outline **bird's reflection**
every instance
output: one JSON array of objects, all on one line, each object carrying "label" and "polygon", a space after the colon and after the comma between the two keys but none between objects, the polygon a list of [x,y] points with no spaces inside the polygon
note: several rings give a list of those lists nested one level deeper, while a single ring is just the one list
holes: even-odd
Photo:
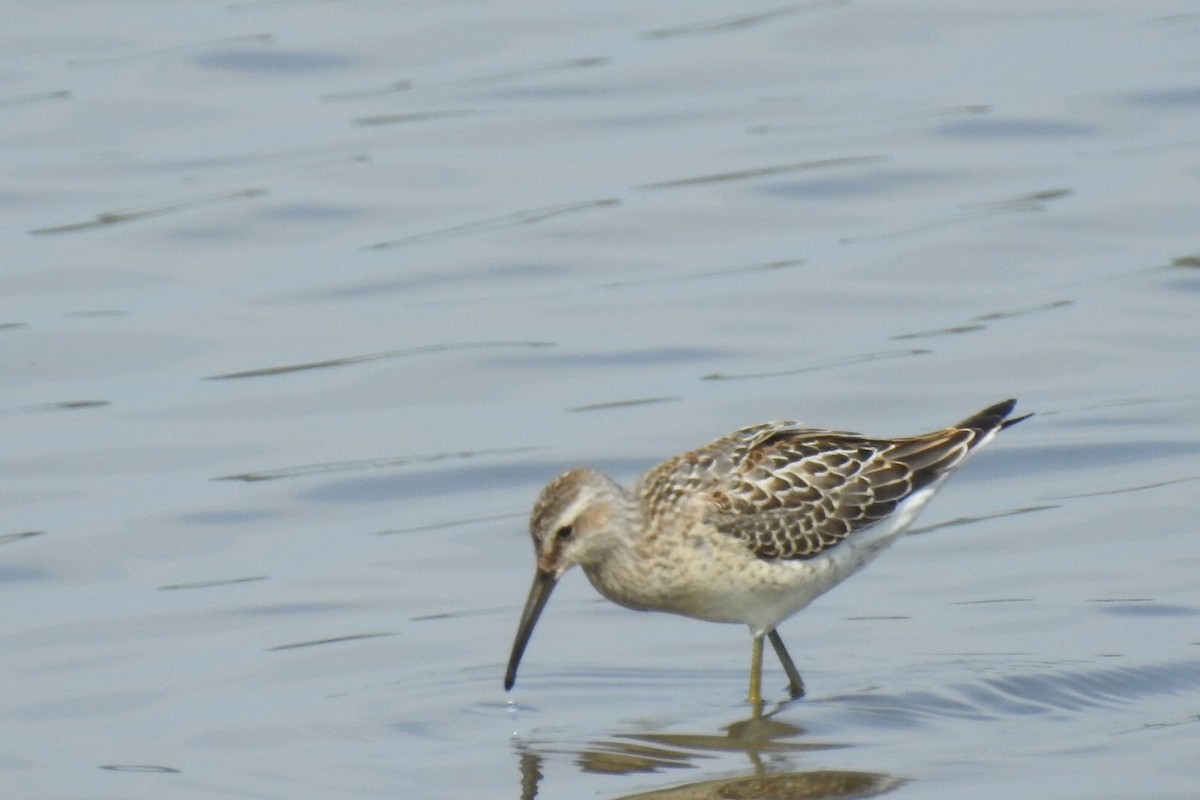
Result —
[{"label": "bird's reflection", "polygon": [[721,733],[650,733],[620,734],[611,739],[595,742],[579,754],[578,763],[583,771],[616,774],[656,771],[665,767],[696,767],[695,760],[711,758],[714,753],[745,753],[757,771],[765,769],[763,754],[793,753],[801,751],[828,749],[834,745],[799,740],[805,732],[803,728],[765,716],[757,715],[724,727]]},{"label": "bird's reflection", "polygon": [[521,792],[520,797],[524,800],[531,800],[536,797],[543,774],[541,767],[543,756],[533,751],[519,746],[518,750],[521,781]]},{"label": "bird's reflection", "polygon": [[[658,732],[618,733],[606,739],[591,742],[572,755],[580,771],[591,774],[614,775],[667,772],[698,767],[722,753],[744,753],[750,763],[745,775],[676,785],[626,797],[621,800],[652,800],[722,798],[789,800],[824,798],[869,798],[886,792],[901,784],[900,778],[877,773],[834,770],[790,771],[790,758],[798,753],[813,752],[844,746],[807,740],[804,728],[761,714],[727,725],[718,733],[686,733]],[[543,775],[543,753],[563,751],[527,743],[518,743],[522,800],[537,798]]]},{"label": "bird's reflection", "polygon": [[805,772],[789,772],[766,775],[704,781],[625,796],[619,800],[826,800],[875,797],[897,787],[903,782],[899,779],[878,773],[838,770],[816,770]]}]

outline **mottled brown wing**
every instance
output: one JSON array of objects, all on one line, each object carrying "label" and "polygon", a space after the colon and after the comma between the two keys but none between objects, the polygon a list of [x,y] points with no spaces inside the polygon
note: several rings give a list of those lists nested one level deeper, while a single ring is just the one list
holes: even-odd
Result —
[{"label": "mottled brown wing", "polygon": [[794,429],[780,429],[742,452],[733,467],[710,492],[713,510],[709,520],[719,531],[745,541],[759,557],[767,559],[808,559],[844,541],[847,537],[888,517],[907,496],[933,482],[962,460],[982,431],[953,428],[927,435],[896,440],[876,440],[852,434]]}]

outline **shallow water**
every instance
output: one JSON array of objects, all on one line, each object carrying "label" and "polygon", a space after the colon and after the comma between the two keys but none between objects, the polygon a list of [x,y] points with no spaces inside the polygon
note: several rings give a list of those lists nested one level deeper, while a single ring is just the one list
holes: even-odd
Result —
[{"label": "shallow water", "polygon": [[[18,797],[757,797],[1194,797],[1200,781],[1200,553],[1194,522],[1200,475],[1200,86],[1194,69],[1200,17],[1193,3],[689,4],[257,2],[146,5],[119,1],[6,5],[0,116],[4,260],[0,261],[0,484],[5,512],[0,534],[0,784]],[[533,563],[523,517],[542,482],[580,462],[628,479],[660,459],[748,423],[781,417],[887,436],[935,428],[1010,395],[1036,416],[1002,436],[950,482],[907,537],[866,571],[781,627],[810,693],[753,722],[743,698],[750,639],[741,628],[625,611],[600,600],[579,574],[564,580],[539,625],[510,698],[500,678]],[[768,666],[772,700],[784,700],[782,673]]]}]

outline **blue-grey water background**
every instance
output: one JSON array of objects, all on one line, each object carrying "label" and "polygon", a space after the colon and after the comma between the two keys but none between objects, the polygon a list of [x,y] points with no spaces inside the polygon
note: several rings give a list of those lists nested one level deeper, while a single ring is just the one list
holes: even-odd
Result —
[{"label": "blue-grey water background", "polygon": [[[1200,4],[1193,2],[526,2],[171,2],[0,2],[0,574],[0,783],[6,796],[28,798],[609,798],[713,781],[782,775],[916,798],[1195,798],[1200,784]],[[811,694],[777,711],[770,747],[749,746],[727,728],[743,718],[749,639],[744,629],[626,611],[601,601],[578,573],[564,580],[535,634],[511,698],[500,688],[505,657],[534,564],[524,517],[541,483],[566,466],[592,463],[627,481],[658,460],[740,426],[776,417],[888,436],[930,430],[1011,395],[1036,416],[1002,436],[952,480],[909,535],[873,565],[782,626]],[[768,661],[767,685],[780,701],[784,678]]]}]

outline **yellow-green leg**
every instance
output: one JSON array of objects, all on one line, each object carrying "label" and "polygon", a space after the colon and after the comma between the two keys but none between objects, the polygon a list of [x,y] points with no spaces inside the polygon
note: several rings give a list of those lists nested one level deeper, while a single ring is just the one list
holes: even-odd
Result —
[{"label": "yellow-green leg", "polygon": [[749,695],[748,699],[756,714],[761,712],[763,703],[761,693],[762,676],[763,642],[765,632],[754,632],[752,640],[752,653],[750,675]]},{"label": "yellow-green leg", "polygon": [[803,681],[780,636],[776,630],[752,633],[752,651],[749,694],[748,699],[757,714],[761,712],[763,704],[762,693],[762,676],[763,642],[764,636],[769,639],[787,675],[789,684],[789,692],[792,698],[802,697],[805,691]]}]

